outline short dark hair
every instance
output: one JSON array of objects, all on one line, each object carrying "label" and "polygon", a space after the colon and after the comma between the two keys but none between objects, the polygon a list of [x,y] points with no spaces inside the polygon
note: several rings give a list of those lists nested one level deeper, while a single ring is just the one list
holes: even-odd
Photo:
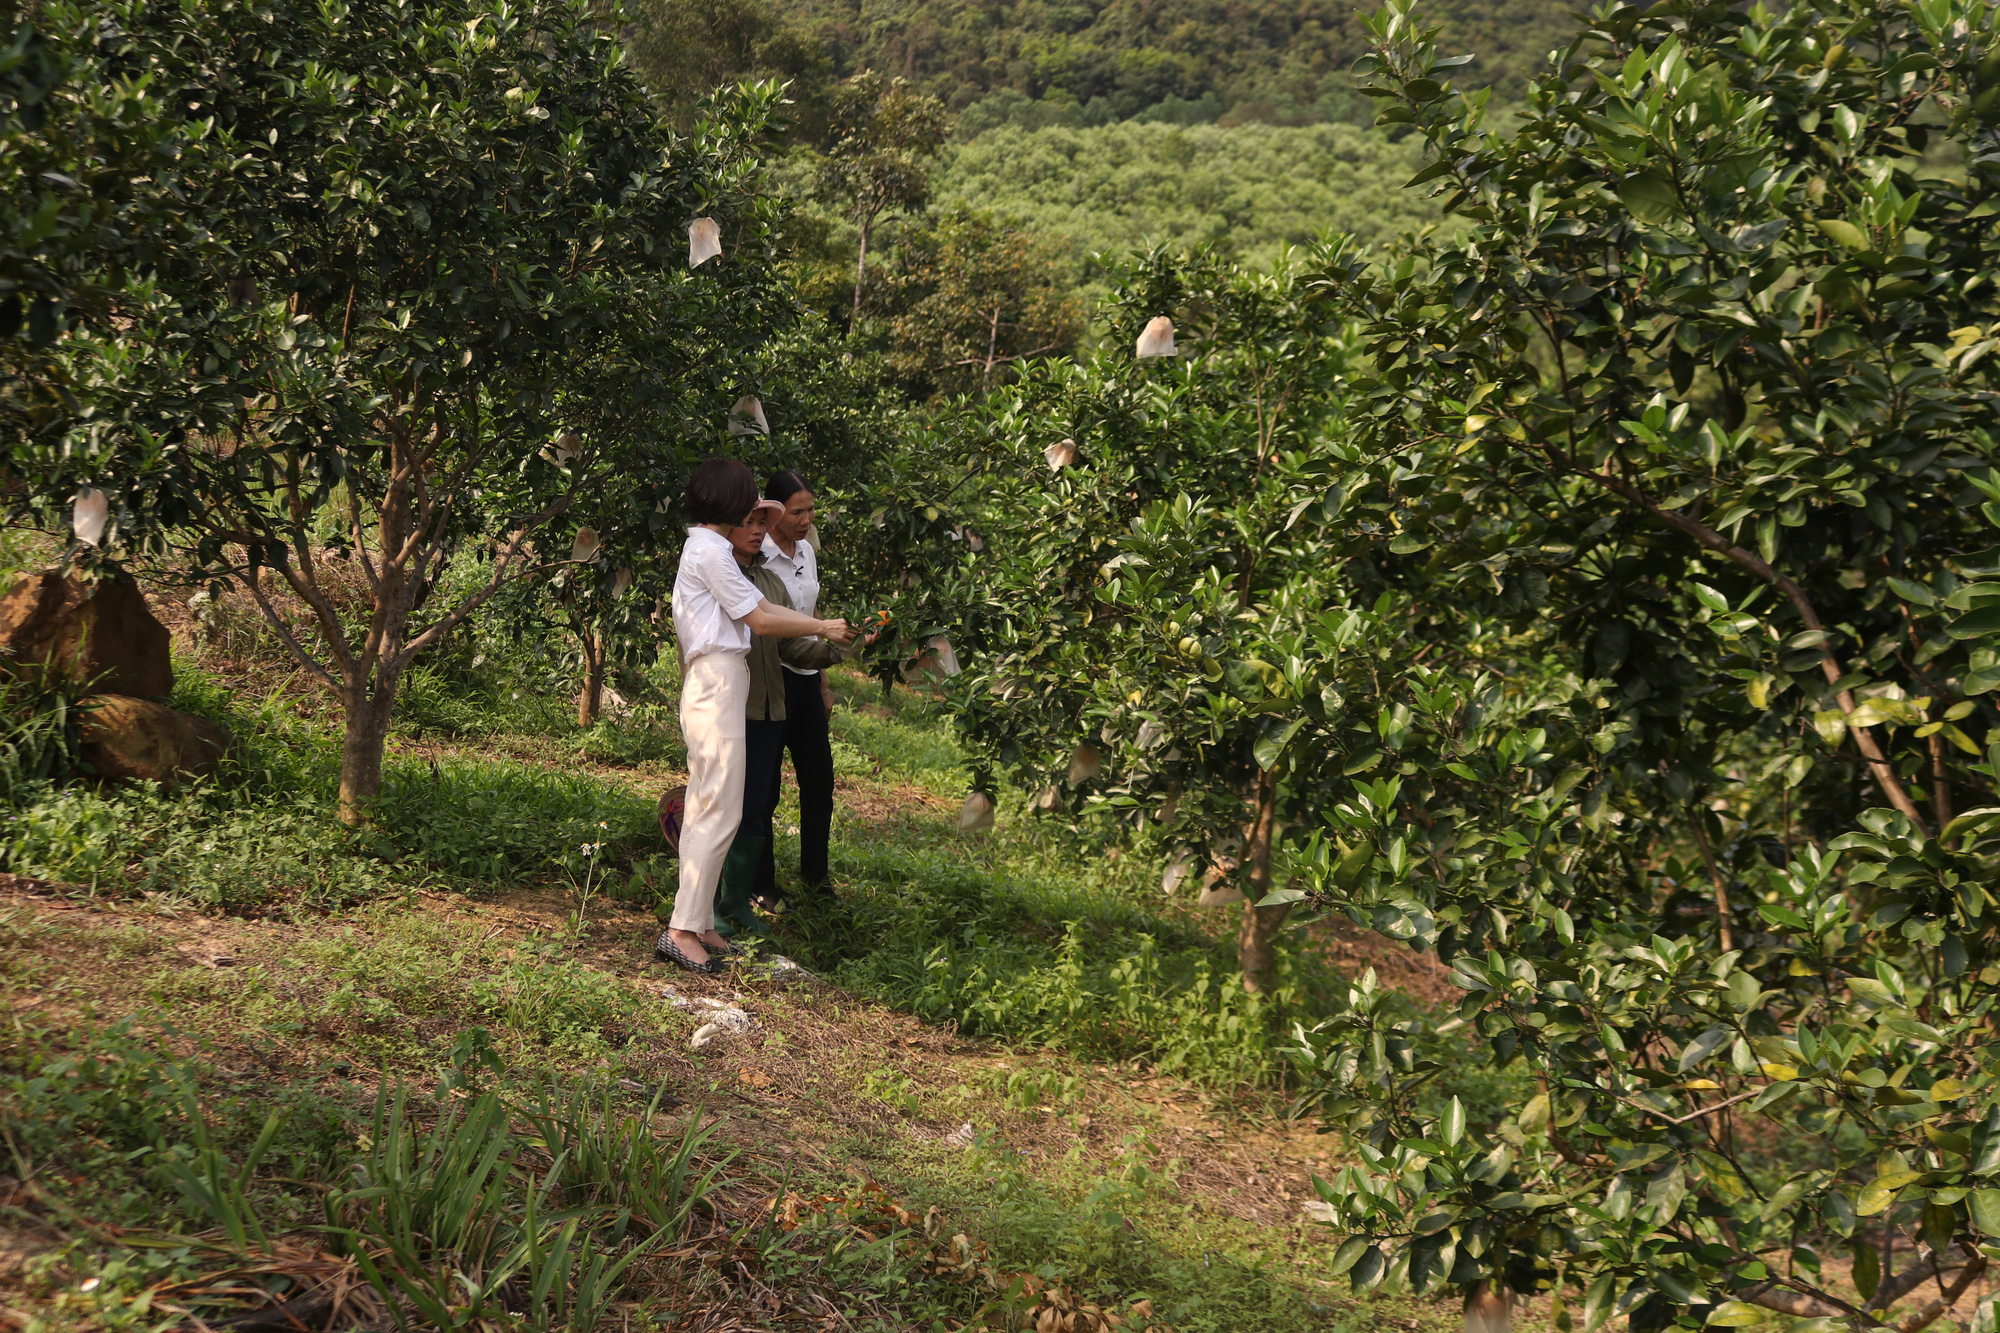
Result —
[{"label": "short dark hair", "polygon": [[739,525],[757,502],[758,496],[754,475],[746,465],[734,459],[708,458],[696,468],[690,480],[685,497],[685,505],[693,521],[699,524]]},{"label": "short dark hair", "polygon": [[781,469],[771,474],[765,485],[764,497],[785,504],[794,495],[800,492],[811,492],[812,488],[798,471],[788,469]]}]

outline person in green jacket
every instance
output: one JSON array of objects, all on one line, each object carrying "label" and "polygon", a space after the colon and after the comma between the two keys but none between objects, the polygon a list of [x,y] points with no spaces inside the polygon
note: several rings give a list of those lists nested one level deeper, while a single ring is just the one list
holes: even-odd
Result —
[{"label": "person in green jacket", "polygon": [[[786,693],[782,664],[805,670],[819,670],[844,660],[846,650],[829,640],[813,636],[789,638],[754,635],[748,656],[749,676],[746,729],[747,748],[744,813],[727,856],[715,902],[716,931],[726,937],[742,932],[769,933],[750,906],[761,871],[768,879],[774,857],[771,812],[762,796],[774,787],[783,756],[786,718]],[[773,605],[792,608],[783,580],[766,566],[763,544],[772,512],[783,512],[781,503],[766,500],[727,536],[749,580]]]}]

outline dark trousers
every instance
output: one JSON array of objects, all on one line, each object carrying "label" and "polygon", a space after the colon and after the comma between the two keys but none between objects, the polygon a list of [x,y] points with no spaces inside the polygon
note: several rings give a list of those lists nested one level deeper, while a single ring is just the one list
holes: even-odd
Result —
[{"label": "dark trousers", "polygon": [[[822,889],[828,880],[830,831],[834,804],[834,769],[820,674],[806,676],[784,671],[787,719],[784,725],[783,745],[790,753],[799,788],[800,822],[800,877],[806,889]],[[764,819],[768,828],[770,810],[775,810],[781,792],[774,772]]]},{"label": "dark trousers", "polygon": [[766,795],[778,791],[787,723],[750,719],[746,721],[746,762],[743,813],[725,863],[718,899],[718,914],[728,921],[746,918],[750,900],[773,885],[772,817],[776,802]]}]

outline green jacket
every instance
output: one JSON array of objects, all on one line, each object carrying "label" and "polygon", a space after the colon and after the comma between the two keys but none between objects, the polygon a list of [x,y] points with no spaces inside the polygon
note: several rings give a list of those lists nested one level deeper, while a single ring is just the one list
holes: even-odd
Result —
[{"label": "green jacket", "polygon": [[[818,670],[846,659],[845,649],[819,637],[777,638],[754,634],[748,657],[750,676],[747,712],[748,720],[780,722],[786,720],[785,693],[781,663],[805,670]],[[746,575],[771,604],[793,610],[783,583],[774,571],[767,569],[765,556],[757,555],[746,568]]]}]

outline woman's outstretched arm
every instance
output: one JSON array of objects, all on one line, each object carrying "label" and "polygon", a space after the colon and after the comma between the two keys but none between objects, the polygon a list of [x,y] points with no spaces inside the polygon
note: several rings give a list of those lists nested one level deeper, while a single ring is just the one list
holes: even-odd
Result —
[{"label": "woman's outstretched arm", "polygon": [[819,634],[840,645],[850,642],[854,636],[845,619],[817,620],[764,599],[744,618],[754,634],[784,638]]}]

